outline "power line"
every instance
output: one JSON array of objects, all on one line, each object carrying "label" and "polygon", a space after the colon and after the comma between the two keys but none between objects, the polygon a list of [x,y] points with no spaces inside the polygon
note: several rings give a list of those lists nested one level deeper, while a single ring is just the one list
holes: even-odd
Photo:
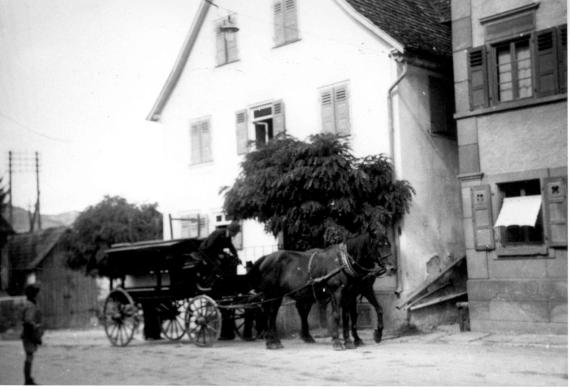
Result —
[{"label": "power line", "polygon": [[17,120],[7,115],[0,112],[0,117],[2,117],[8,120],[17,125],[23,129],[28,131],[34,134],[45,138],[53,141],[66,143],[73,142],[73,140],[60,138],[51,136],[43,133],[39,131],[35,130],[30,127],[23,124]]}]

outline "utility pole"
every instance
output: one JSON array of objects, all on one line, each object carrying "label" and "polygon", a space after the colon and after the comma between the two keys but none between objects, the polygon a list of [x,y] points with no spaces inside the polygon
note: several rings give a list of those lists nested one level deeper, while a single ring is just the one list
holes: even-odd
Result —
[{"label": "utility pole", "polygon": [[38,222],[38,229],[41,230],[42,228],[41,220],[40,205],[40,192],[39,171],[39,152],[35,151],[35,163],[36,175],[37,197],[36,202],[35,213],[37,214]]},{"label": "utility pole", "polygon": [[12,161],[13,157],[12,155],[12,151],[9,151],[9,156],[8,154],[9,162],[9,186],[8,190],[9,202],[9,221],[11,226],[13,226],[13,204],[12,187],[13,187],[12,182],[12,170],[13,172]]}]

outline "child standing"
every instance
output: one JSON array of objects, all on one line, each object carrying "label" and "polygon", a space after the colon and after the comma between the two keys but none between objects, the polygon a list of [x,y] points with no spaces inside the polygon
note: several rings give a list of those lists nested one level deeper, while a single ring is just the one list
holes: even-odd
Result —
[{"label": "child standing", "polygon": [[25,385],[34,385],[36,384],[31,375],[32,368],[33,356],[39,346],[42,342],[43,329],[41,323],[41,314],[37,305],[36,299],[39,292],[39,286],[35,284],[31,284],[25,287],[24,292],[27,298],[22,314],[23,330],[21,336],[23,343],[24,350],[26,355],[24,366]]}]

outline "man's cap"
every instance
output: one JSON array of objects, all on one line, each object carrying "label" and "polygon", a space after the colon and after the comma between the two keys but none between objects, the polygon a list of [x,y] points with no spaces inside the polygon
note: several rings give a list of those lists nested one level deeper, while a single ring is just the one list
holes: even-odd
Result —
[{"label": "man's cap", "polygon": [[228,231],[233,232],[231,233],[236,233],[240,232],[241,228],[240,224],[238,222],[234,221],[232,221],[227,227]]}]

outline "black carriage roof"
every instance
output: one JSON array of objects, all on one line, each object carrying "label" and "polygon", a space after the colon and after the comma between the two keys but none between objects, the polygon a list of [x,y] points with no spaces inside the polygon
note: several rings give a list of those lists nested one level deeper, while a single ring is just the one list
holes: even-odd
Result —
[{"label": "black carriage roof", "polygon": [[147,274],[152,271],[168,270],[174,265],[185,260],[186,256],[192,252],[197,250],[202,240],[195,238],[188,238],[186,239],[145,241],[132,243],[122,243],[116,244],[106,251],[107,257],[100,269],[100,275],[117,277],[127,274]]}]

